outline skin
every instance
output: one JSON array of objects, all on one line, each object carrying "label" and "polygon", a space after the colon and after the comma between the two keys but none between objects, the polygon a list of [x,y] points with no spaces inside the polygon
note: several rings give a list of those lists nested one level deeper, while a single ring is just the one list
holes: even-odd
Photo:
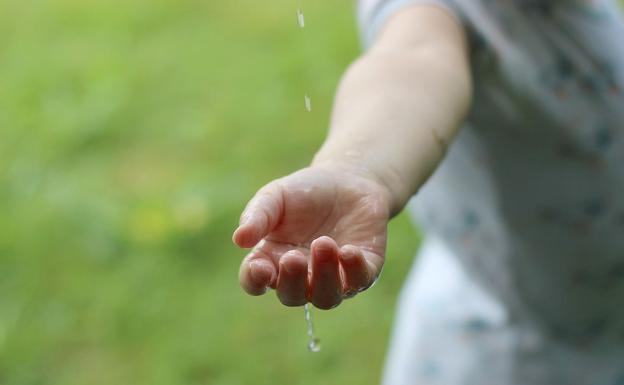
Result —
[{"label": "skin", "polygon": [[471,79],[465,34],[459,22],[444,9],[431,5],[414,5],[397,12],[383,27],[372,47],[345,72],[336,95],[329,134],[310,166],[270,182],[261,188],[249,202],[242,213],[239,226],[233,234],[233,242],[241,248],[252,248],[240,265],[239,279],[241,287],[250,295],[262,295],[269,288],[275,289],[278,298],[285,306],[301,306],[308,302],[321,309],[329,309],[371,286],[380,274],[385,258],[388,220],[399,213],[439,164],[465,116],[471,101]]}]

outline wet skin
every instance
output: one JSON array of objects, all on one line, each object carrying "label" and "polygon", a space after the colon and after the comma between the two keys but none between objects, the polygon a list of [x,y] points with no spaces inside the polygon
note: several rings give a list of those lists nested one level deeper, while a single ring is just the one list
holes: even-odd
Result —
[{"label": "wet skin", "polygon": [[233,234],[233,242],[241,248],[251,248],[240,267],[239,280],[243,290],[252,295],[262,295],[269,288],[275,289],[278,298],[285,306],[301,306],[308,302],[321,309],[330,309],[340,304],[343,299],[351,297],[372,285],[380,273],[384,260],[387,224],[389,220],[389,206],[384,189],[379,183],[356,173],[319,167],[309,167],[271,182],[260,189],[247,205],[241,216],[240,224]]}]

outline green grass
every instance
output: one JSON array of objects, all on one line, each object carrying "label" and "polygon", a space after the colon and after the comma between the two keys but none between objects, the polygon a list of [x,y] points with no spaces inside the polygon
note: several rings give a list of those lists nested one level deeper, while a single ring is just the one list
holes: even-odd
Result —
[{"label": "green grass", "polygon": [[[247,297],[237,285],[237,269],[244,252],[233,247],[230,238],[246,200],[265,182],[307,165],[325,135],[333,92],[342,71],[359,52],[351,2],[306,2],[306,29],[296,28],[296,2],[281,0],[260,3],[256,1],[139,0],[126,2],[98,0],[0,1],[0,385],[164,384],[285,384],[377,384],[393,316],[396,297],[419,240],[404,214],[391,223],[387,266],[377,286],[333,310],[313,312],[324,350],[318,354],[307,353],[303,310],[282,307],[272,293],[260,298]],[[310,115],[303,108],[303,94],[312,95],[314,110]]]}]

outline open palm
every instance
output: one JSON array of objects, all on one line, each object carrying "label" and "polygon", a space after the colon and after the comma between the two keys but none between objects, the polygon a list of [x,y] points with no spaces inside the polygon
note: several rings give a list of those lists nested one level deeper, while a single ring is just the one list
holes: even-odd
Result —
[{"label": "open palm", "polygon": [[386,190],[378,182],[357,173],[310,167],[273,181],[261,188],[247,205],[241,217],[241,221],[233,236],[233,241],[240,247],[253,248],[242,262],[239,277],[241,285],[250,295],[261,295],[269,287],[275,289],[281,302],[289,306],[299,306],[311,301],[318,308],[327,309],[337,306],[341,301],[369,287],[380,273],[384,260],[389,209]]}]

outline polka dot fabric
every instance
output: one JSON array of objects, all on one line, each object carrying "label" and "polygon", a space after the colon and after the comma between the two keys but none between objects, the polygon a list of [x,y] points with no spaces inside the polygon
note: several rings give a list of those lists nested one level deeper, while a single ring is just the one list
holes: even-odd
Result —
[{"label": "polka dot fabric", "polygon": [[444,7],[464,25],[470,41],[475,97],[471,113],[440,167],[407,207],[425,234],[425,242],[403,290],[384,377],[385,385],[430,384],[461,385],[547,385],[558,384],[624,385],[624,21],[616,1],[548,0],[360,0],[359,17],[364,45],[370,45],[380,27],[395,12],[411,4],[426,3]]}]

